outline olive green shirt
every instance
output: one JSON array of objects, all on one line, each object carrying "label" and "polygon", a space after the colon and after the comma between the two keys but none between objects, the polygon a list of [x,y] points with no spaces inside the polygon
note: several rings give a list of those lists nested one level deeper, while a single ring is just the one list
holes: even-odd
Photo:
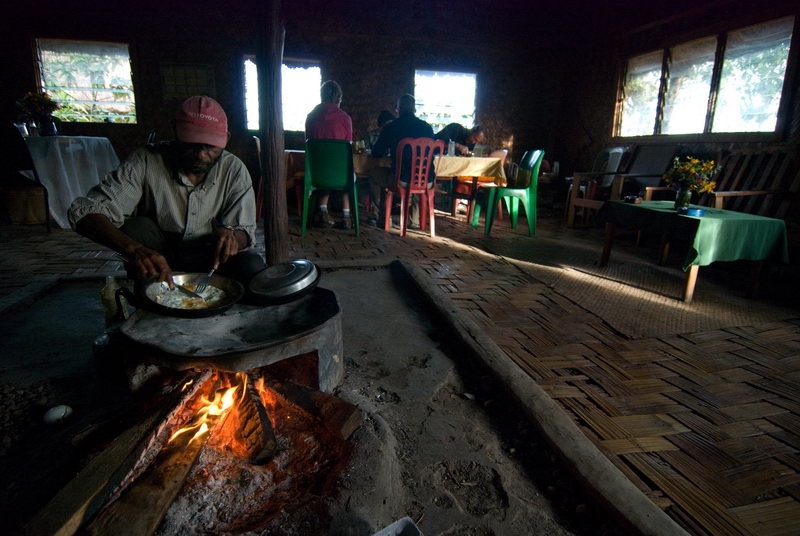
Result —
[{"label": "olive green shirt", "polygon": [[116,227],[121,227],[127,218],[134,216],[147,217],[155,221],[162,232],[179,234],[186,240],[193,240],[213,233],[216,227],[226,225],[241,229],[248,234],[248,246],[255,243],[256,216],[255,197],[249,172],[241,160],[227,151],[223,151],[218,162],[210,170],[202,183],[195,186],[171,164],[171,150],[168,144],[139,148],[116,170],[110,173],[84,197],[80,197],[73,201],[68,213],[70,224],[74,230],[78,221],[88,214],[97,213],[105,215]]}]

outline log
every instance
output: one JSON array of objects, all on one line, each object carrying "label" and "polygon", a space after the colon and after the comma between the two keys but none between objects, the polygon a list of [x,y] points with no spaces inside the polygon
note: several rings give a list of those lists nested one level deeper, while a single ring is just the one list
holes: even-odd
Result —
[{"label": "log", "polygon": [[277,442],[272,424],[262,403],[258,392],[255,387],[255,382],[252,373],[247,373],[247,392],[245,396],[248,402],[248,406],[252,408],[248,422],[252,433],[248,434],[250,462],[256,465],[264,465],[272,459],[277,449]]},{"label": "log", "polygon": [[75,534],[84,523],[91,519],[129,474],[141,459],[144,453],[149,449],[160,426],[170,421],[172,416],[183,406],[184,401],[190,399],[212,374],[209,370],[201,373],[191,373],[195,378],[191,388],[182,393],[177,391],[166,400],[159,411],[155,411],[138,424],[128,429],[112,441],[109,446],[89,461],[73,479],[56,494],[54,498],[29,521],[23,529],[24,533],[33,536],[44,535],[67,536]]},{"label": "log", "polygon": [[363,416],[359,408],[337,397],[317,390],[291,383],[278,381],[270,378],[265,378],[265,384],[287,400],[295,404],[309,413],[320,418],[329,430],[339,435],[343,440],[347,440],[352,434],[363,422]]},{"label": "log", "polygon": [[156,530],[183,486],[191,470],[215,428],[222,425],[231,412],[227,412],[220,416],[207,416],[206,421],[209,431],[197,437],[192,432],[179,435],[166,446],[142,475],[126,488],[119,498],[101,511],[88,525],[83,534],[95,536],[143,536],[153,534]]},{"label": "log", "polygon": [[207,442],[209,433],[193,441],[190,434],[185,434],[172,443],[158,457],[156,463],[152,466],[123,493],[121,497],[103,510],[87,527],[84,533],[88,535],[131,536],[149,535],[154,533],[185,481],[197,458]]}]

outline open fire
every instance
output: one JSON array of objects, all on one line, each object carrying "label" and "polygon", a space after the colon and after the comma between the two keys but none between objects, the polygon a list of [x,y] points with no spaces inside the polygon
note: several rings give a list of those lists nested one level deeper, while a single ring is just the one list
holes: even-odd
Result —
[{"label": "open fire", "polygon": [[[84,517],[83,534],[126,534],[235,533],[269,529],[279,516],[332,491],[349,452],[347,438],[362,422],[357,408],[331,395],[301,384],[277,379],[285,377],[287,361],[247,372],[197,371],[179,388],[185,393],[168,417],[148,437],[142,439],[140,452],[91,518]],[[303,363],[303,356],[297,356],[298,363]]]},{"label": "open fire", "polygon": [[248,457],[252,464],[265,464],[274,456],[277,445],[272,423],[266,411],[266,407],[277,407],[275,395],[267,388],[263,377],[255,379],[248,373],[219,373],[211,399],[203,393],[200,398],[200,406],[195,415],[189,423],[176,431],[169,439],[169,444],[186,434],[192,434],[189,444],[196,439],[203,438],[217,422],[231,418],[234,423],[227,438],[227,445],[234,454]]}]

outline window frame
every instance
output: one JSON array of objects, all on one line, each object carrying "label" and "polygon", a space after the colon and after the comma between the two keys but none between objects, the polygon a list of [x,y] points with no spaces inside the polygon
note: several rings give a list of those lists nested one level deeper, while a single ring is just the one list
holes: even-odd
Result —
[{"label": "window frame", "polygon": [[[477,123],[478,111],[478,101],[479,81],[480,73],[473,70],[456,70],[440,68],[419,67],[415,67],[413,75],[414,85],[414,95],[416,99],[416,115],[433,126],[435,134],[449,124],[454,122],[461,124],[469,128]],[[443,123],[436,122],[426,118],[421,112],[422,109],[425,105],[423,96],[419,95],[416,86],[416,80],[419,72],[449,75],[459,75],[472,77],[474,80],[474,92],[472,98],[472,115],[467,117],[471,117],[469,124],[463,124],[466,118],[455,115],[450,116],[450,120]]]},{"label": "window frame", "polygon": [[[112,45],[125,48],[127,55],[128,66],[130,70],[130,81],[131,85],[130,92],[132,99],[130,103],[133,112],[131,121],[112,121],[102,120],[80,121],[62,117],[58,110],[53,114],[58,120],[67,123],[96,125],[100,124],[129,125],[138,125],[141,121],[136,84],[136,76],[134,66],[134,56],[131,43],[120,41],[77,39],[68,39],[45,37],[35,37],[33,42],[36,84],[40,91],[53,95],[52,88],[45,85],[44,74],[44,61],[42,55],[42,42],[86,44],[88,46],[95,46]],[[113,88],[103,88],[103,91],[114,91]],[[60,99],[55,99],[61,103]]]},{"label": "window frame", "polygon": [[[612,129],[612,139],[625,143],[654,142],[668,140],[672,142],[703,140],[711,142],[746,141],[774,142],[786,140],[789,134],[790,120],[787,116],[792,105],[792,87],[800,65],[800,16],[795,13],[788,13],[774,13],[754,19],[736,21],[714,31],[702,33],[694,32],[689,35],[677,35],[674,39],[664,42],[657,48],[642,48],[635,50],[629,50],[619,58],[617,84]],[[724,60],[728,34],[748,27],[794,16],[791,42],[786,64],[779,105],[777,110],[775,129],[769,132],[753,131],[725,132],[711,132]],[[665,77],[669,70],[669,55],[672,48],[698,39],[714,36],[717,40],[715,59],[710,86],[708,106],[704,123],[703,132],[674,134],[662,134],[661,129],[663,118],[665,94],[668,82]],[[628,61],[634,57],[657,51],[661,52],[662,75],[659,82],[657,108],[654,116],[655,122],[653,134],[625,136],[620,134],[621,129]]]}]

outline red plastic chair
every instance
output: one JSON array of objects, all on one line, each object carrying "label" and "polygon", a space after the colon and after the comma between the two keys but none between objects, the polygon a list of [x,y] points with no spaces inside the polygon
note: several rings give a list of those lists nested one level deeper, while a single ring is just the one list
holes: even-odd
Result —
[{"label": "red plastic chair", "polygon": [[[400,201],[400,224],[401,236],[406,236],[407,225],[412,195],[420,195],[420,229],[424,232],[430,219],[430,236],[435,238],[434,205],[435,183],[435,175],[432,171],[434,158],[444,153],[446,143],[442,140],[434,140],[430,138],[407,138],[400,139],[396,148],[396,170],[394,184],[387,190],[386,194],[384,230],[391,229],[391,210],[394,193],[398,194]],[[409,182],[405,184],[401,182],[404,166],[408,166],[410,171]]]}]

